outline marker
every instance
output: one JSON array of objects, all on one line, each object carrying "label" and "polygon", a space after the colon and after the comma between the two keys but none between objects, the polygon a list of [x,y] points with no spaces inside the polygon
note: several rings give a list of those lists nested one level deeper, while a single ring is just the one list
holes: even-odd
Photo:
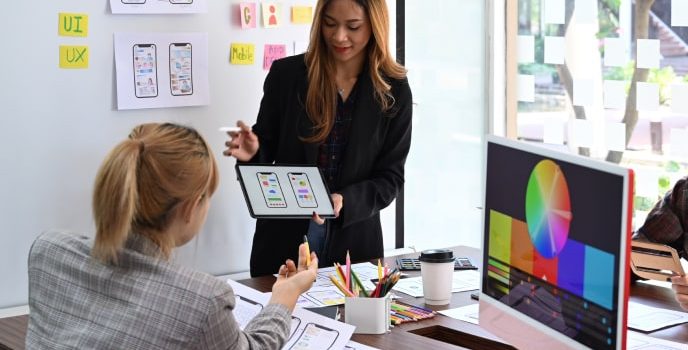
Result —
[{"label": "marker", "polygon": [[307,266],[311,265],[310,264],[310,253],[309,244],[307,239],[307,235],[304,235],[303,240],[304,240],[304,244],[306,248],[307,257],[306,258]]}]

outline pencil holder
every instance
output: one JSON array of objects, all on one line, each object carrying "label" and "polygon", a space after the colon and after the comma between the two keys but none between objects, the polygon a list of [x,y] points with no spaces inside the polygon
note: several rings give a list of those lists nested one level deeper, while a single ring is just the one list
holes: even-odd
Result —
[{"label": "pencil holder", "polygon": [[382,334],[388,331],[390,323],[390,307],[391,303],[389,297],[376,298],[358,297],[345,297],[345,323],[352,325],[356,327],[354,333],[361,334]]}]

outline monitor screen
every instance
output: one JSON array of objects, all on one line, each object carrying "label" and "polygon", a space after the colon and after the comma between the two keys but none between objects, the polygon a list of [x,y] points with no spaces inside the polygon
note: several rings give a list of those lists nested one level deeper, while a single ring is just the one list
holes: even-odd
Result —
[{"label": "monitor screen", "polygon": [[532,349],[573,348],[622,349],[625,341],[626,310],[630,227],[632,172],[616,165],[551,150],[540,146],[489,136],[487,140],[486,153],[482,284],[479,324],[518,347]]}]

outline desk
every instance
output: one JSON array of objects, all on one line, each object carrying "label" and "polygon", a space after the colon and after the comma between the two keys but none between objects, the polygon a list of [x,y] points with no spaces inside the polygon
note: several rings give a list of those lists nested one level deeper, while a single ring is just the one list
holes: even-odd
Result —
[{"label": "desk", "polygon": [[[382,349],[421,349],[425,348],[438,349],[458,349],[453,345],[410,332],[435,326],[448,328],[465,333],[462,340],[477,348],[502,349],[511,348],[503,344],[497,343],[495,337],[478,326],[440,315],[431,319],[395,326],[390,333],[379,335],[364,335],[354,334],[352,340]],[[674,299],[673,291],[669,289],[641,283],[631,285],[631,300],[642,304],[676,310],[681,310]],[[10,318],[0,319],[0,350],[5,345],[11,349],[24,349],[24,341],[28,319],[27,314]],[[650,333],[651,336],[677,342],[688,343],[688,324],[683,324]],[[271,275],[239,281],[244,284],[260,291],[269,291],[275,279]],[[463,306],[476,302],[470,298],[470,291],[460,293],[453,293],[450,305],[430,308],[438,310]],[[456,256],[467,256],[478,266],[481,262],[480,250],[474,248],[464,247],[458,247],[454,249]],[[420,305],[424,304],[422,298],[405,297],[401,300]],[[394,266],[394,258],[384,259],[390,266]],[[410,254],[405,256],[412,257],[418,254]]]}]

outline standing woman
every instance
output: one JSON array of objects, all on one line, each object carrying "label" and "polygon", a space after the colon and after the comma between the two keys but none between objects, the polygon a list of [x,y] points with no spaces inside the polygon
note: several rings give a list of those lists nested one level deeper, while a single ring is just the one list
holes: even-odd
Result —
[{"label": "standing woman", "polygon": [[316,7],[307,54],[290,57],[274,62],[264,84],[264,93],[256,123],[251,129],[240,121],[241,132],[229,132],[228,149],[223,153],[245,162],[317,165],[323,173],[331,193],[337,218],[326,222],[315,213],[311,220],[257,220],[250,263],[252,276],[271,274],[287,258],[295,259],[298,243],[307,232],[311,249],[318,253],[323,266],[330,266],[333,261],[343,262],[348,249],[354,262],[383,256],[383,241],[379,212],[395,199],[404,181],[404,166],[411,140],[412,97],[404,67],[395,62],[389,50],[389,20],[386,2],[382,0],[319,0]]},{"label": "standing woman", "polygon": [[169,262],[172,249],[185,244],[198,234],[206,219],[211,197],[217,187],[219,179],[216,162],[205,140],[193,129],[179,125],[150,123],[137,126],[129,136],[111,151],[101,166],[96,178],[93,199],[93,211],[96,227],[95,239],[52,230],[39,236],[31,248],[28,261],[30,314],[26,342],[26,349],[280,349],[290,333],[291,313],[299,295],[310,288],[316,276],[317,257],[312,253],[310,266],[306,266],[306,245],[298,245],[299,268],[290,260],[280,266],[269,304],[242,329],[233,316],[236,298],[231,287],[222,279]]}]

